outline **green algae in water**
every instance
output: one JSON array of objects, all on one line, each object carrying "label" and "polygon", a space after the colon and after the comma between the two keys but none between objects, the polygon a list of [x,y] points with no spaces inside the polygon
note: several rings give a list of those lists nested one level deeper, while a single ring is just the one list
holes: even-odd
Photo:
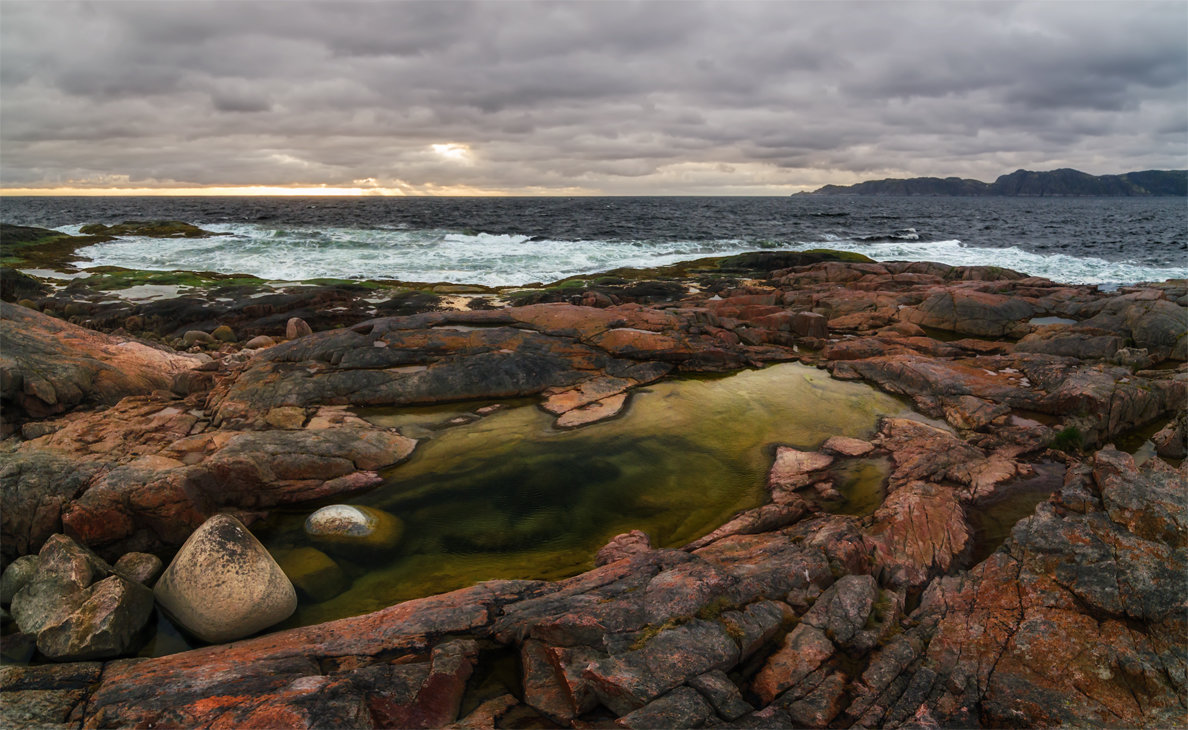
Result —
[{"label": "green algae in water", "polygon": [[884,501],[886,483],[891,471],[891,462],[888,458],[855,459],[831,470],[834,477],[837,490],[843,495],[843,499],[835,506],[827,506],[828,511],[839,514],[858,516],[872,515]]},{"label": "green algae in water", "polygon": [[[365,565],[339,560],[354,582],[348,592],[320,604],[303,603],[287,625],[304,625],[372,611],[402,601],[499,578],[559,579],[591,568],[595,552],[616,534],[638,528],[647,532],[658,547],[680,546],[716,528],[737,511],[763,504],[772,443],[813,450],[831,435],[870,437],[881,415],[911,415],[905,404],[864,384],[832,380],[827,373],[798,364],[785,364],[723,377],[694,378],[665,382],[634,392],[626,415],[572,431],[552,428],[553,417],[533,405],[514,406],[469,424],[443,431],[421,444],[410,460],[386,474],[386,485],[348,501],[384,509],[405,520],[406,534],[398,549]],[[255,530],[272,551],[309,544],[300,527],[307,513],[276,516]],[[452,415],[452,406],[426,412],[422,409],[391,409],[405,424]]]}]

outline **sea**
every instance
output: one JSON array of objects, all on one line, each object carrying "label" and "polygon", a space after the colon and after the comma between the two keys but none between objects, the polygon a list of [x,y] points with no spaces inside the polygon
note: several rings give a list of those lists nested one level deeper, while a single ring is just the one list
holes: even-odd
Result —
[{"label": "sea", "polygon": [[151,270],[183,270],[250,274],[271,280],[296,281],[320,278],[522,286],[626,267],[654,267],[693,259],[759,250],[790,251],[824,248],[861,253],[879,261],[934,261],[955,265],[995,265],[1064,283],[1097,285],[1106,289],[1136,283],[1188,277],[1188,202],[1183,198],[1010,198],[834,197],[799,195],[784,197],[146,197],[0,197],[0,221],[75,233],[85,224],[160,219],[181,220],[224,235],[202,239],[125,238],[81,249],[82,267],[111,266]]}]

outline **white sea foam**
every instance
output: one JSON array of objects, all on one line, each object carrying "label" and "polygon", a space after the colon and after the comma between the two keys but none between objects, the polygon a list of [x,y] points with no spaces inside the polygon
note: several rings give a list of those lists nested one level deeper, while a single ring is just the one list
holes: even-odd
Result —
[{"label": "white sea foam", "polygon": [[553,241],[517,235],[389,228],[344,228],[276,227],[253,224],[206,225],[209,230],[230,235],[201,239],[125,238],[80,249],[79,254],[89,259],[82,267],[107,265],[150,270],[185,270],[251,274],[270,280],[293,281],[321,278],[401,280],[411,282],[443,282],[501,286],[554,281],[576,275],[593,274],[619,267],[655,267],[708,256],[720,256],[756,250],[801,250],[827,248],[862,253],[876,260],[933,261],[955,265],[996,265],[1066,283],[1110,285],[1188,277],[1188,267],[1159,268],[1093,258],[1030,253],[1018,247],[980,248],[963,245],[959,240],[920,241],[910,236],[883,242],[866,242],[831,236],[825,240],[753,243],[740,240],[643,241]]}]

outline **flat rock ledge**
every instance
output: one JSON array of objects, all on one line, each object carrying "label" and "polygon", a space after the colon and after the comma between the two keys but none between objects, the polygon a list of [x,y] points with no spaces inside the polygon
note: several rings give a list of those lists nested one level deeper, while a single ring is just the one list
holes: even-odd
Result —
[{"label": "flat rock ledge", "polygon": [[[351,407],[534,396],[566,426],[617,413],[633,389],[676,372],[724,371],[794,358],[908,398],[932,420],[885,418],[872,438],[773,451],[770,503],[737,514],[715,531],[680,549],[654,548],[642,533],[617,537],[588,572],[562,581],[493,581],[356,617],[157,658],[0,667],[0,723],[7,727],[818,727],[1183,726],[1188,720],[1188,468],[1153,457],[1141,462],[1108,444],[1138,427],[1166,422],[1159,449],[1171,458],[1182,448],[1188,287],[1177,281],[1104,293],[986,267],[824,262],[742,276],[713,290],[654,304],[589,300],[470,312],[434,312],[368,319],[252,351],[227,342],[205,357],[184,356],[130,339],[64,329],[61,320],[3,303],[5,429],[0,520],[4,564],[37,551],[62,531],[109,561],[138,550],[167,555],[210,515],[225,511],[249,523],[272,508],[371,488],[415,449],[415,441],[354,417]],[[871,460],[887,465],[884,500],[866,517],[825,512],[850,467]],[[1052,492],[997,545],[984,543],[979,516],[989,507],[1042,481]],[[170,379],[107,378],[128,350],[150,370],[169,362]],[[1076,325],[1032,325],[1030,317],[1072,318]]]}]

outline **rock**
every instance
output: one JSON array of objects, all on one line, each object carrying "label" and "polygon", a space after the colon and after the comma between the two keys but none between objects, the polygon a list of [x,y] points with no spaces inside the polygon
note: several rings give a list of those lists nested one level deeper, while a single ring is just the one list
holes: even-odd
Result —
[{"label": "rock", "polygon": [[152,610],[152,596],[148,589],[111,572],[111,567],[96,555],[63,535],[55,535],[46,542],[39,554],[39,570],[15,596],[12,603],[13,616],[21,631],[36,636],[37,649],[49,659],[68,661],[112,658],[126,654],[134,648]]},{"label": "rock", "polygon": [[1157,455],[1171,459],[1184,459],[1188,454],[1188,412],[1180,411],[1169,423],[1152,436],[1151,440],[1155,447]]},{"label": "rock", "polygon": [[795,727],[814,728],[823,728],[830,727],[830,723],[843,709],[847,683],[846,676],[840,672],[834,672],[806,695],[783,706]]},{"label": "rock", "polygon": [[1040,353],[1085,359],[1109,360],[1115,357],[1125,343],[1125,337],[1116,333],[1096,328],[1074,325],[1049,325],[1041,327],[1018,342],[1015,348],[1016,352]]},{"label": "rock", "polygon": [[213,345],[220,342],[210,334],[200,330],[190,330],[185,332],[182,338],[183,343],[187,346],[202,345]]},{"label": "rock", "polygon": [[576,428],[612,418],[620,414],[624,408],[628,397],[626,393],[620,393],[568,411],[557,418],[554,425],[560,429]]},{"label": "rock", "polygon": [[819,597],[813,606],[802,618],[803,623],[822,630],[834,643],[843,648],[852,648],[851,643],[863,629],[871,614],[878,591],[878,586],[874,578],[868,575],[846,575],[839,579]]},{"label": "rock", "polygon": [[835,648],[823,632],[815,627],[802,623],[786,636],[783,644],[769,659],[753,680],[752,689],[764,705],[770,704],[778,695],[795,686],[817,669],[821,664],[835,653]]},{"label": "rock", "polygon": [[728,721],[733,721],[754,710],[753,706],[744,701],[738,688],[723,671],[717,670],[690,679],[688,684],[702,694],[705,699],[709,701],[717,715]]},{"label": "rock", "polygon": [[137,552],[129,552],[120,557],[113,566],[114,571],[131,581],[150,587],[161,572],[163,565],[162,560],[153,554]]},{"label": "rock", "polygon": [[679,687],[643,706],[621,717],[616,722],[616,726],[638,730],[650,730],[654,728],[687,728],[698,727],[714,714],[713,709],[704,697],[697,691],[689,687]]},{"label": "rock", "polygon": [[13,598],[19,590],[25,586],[38,571],[40,563],[39,557],[35,555],[25,555],[18,558],[8,565],[0,576],[0,605],[7,606],[11,604]]},{"label": "rock", "polygon": [[244,349],[259,349],[271,347],[276,344],[275,340],[271,337],[266,335],[258,335],[248,340],[244,345]]},{"label": "rock", "polygon": [[211,332],[211,336],[216,340],[220,342],[233,343],[237,341],[235,334],[231,327],[227,325],[220,325]]},{"label": "rock", "polygon": [[33,666],[7,665],[0,667],[0,726],[8,728],[65,728],[78,726],[92,685],[99,680],[103,665],[98,662],[79,662],[70,664]]},{"label": "rock", "polygon": [[867,441],[848,437],[835,435],[828,438],[821,447],[821,451],[852,457],[859,457],[867,455],[874,449],[874,445]]},{"label": "rock", "polygon": [[816,452],[805,452],[785,446],[781,446],[777,449],[775,461],[768,475],[768,488],[774,492],[794,490],[810,484],[815,479],[813,473],[826,468],[832,464],[834,457]]},{"label": "rock", "polygon": [[640,708],[693,677],[715,669],[726,669],[738,661],[738,647],[719,623],[694,619],[676,627],[661,631],[639,648],[592,663],[583,672],[601,703],[621,716]]},{"label": "rock", "polygon": [[1030,327],[1025,322],[1035,314],[1035,307],[1021,299],[971,290],[945,290],[932,295],[915,307],[901,310],[898,316],[904,321],[924,327],[928,327],[981,337],[1022,336]]},{"label": "rock", "polygon": [[264,419],[267,424],[275,428],[282,429],[300,429],[304,426],[306,419],[306,412],[304,408],[296,407],[280,407],[270,409],[265,415]]},{"label": "rock", "polygon": [[220,514],[212,517],[196,530],[182,546],[154,588],[157,601],[176,623],[204,641],[218,643],[250,635],[287,618],[296,609],[296,596],[293,586],[268,552],[238,520],[228,515]]},{"label": "rock", "polygon": [[292,317],[287,321],[285,337],[289,340],[294,340],[312,334],[312,329],[303,319],[296,317]]},{"label": "rock", "polygon": [[307,519],[304,526],[305,533],[314,541],[332,550],[336,549],[354,553],[370,554],[394,548],[402,537],[404,528],[402,520],[389,513],[369,506],[339,504],[323,507],[311,514]]},{"label": "rock", "polygon": [[314,548],[302,547],[277,555],[277,562],[298,591],[318,602],[325,601],[340,594],[349,587],[350,582],[338,564],[326,554]]},{"label": "rock", "polygon": [[37,636],[38,651],[54,660],[73,661],[109,658],[127,654],[137,643],[138,635],[147,622],[153,608],[153,597],[148,588],[117,575],[112,575],[90,586],[85,600],[61,622],[44,626]]},{"label": "rock", "polygon": [[63,412],[85,403],[111,405],[127,395],[150,393],[155,390],[168,389],[174,374],[199,365],[193,357],[151,347],[136,341],[108,336],[76,326],[35,311],[0,301],[0,331],[5,349],[0,355],[0,398],[4,400],[6,420],[23,416],[42,418]]},{"label": "rock", "polygon": [[632,531],[614,536],[604,547],[600,548],[595,557],[595,566],[602,566],[652,549],[651,541],[647,534],[639,530]]},{"label": "rock", "polygon": [[873,559],[884,581],[890,585],[917,588],[926,585],[931,578],[947,573],[972,542],[972,533],[965,519],[965,512],[950,488],[934,484],[916,481],[896,490],[874,514],[874,524],[869,530],[867,540],[874,552]]}]

